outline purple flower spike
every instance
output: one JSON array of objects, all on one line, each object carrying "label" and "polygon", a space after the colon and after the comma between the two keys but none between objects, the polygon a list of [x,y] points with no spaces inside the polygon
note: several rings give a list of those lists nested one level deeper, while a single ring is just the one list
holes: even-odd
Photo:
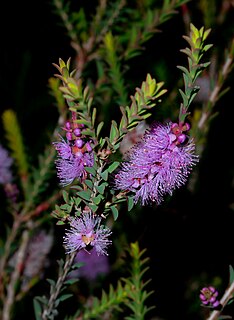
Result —
[{"label": "purple flower spike", "polygon": [[142,205],[152,202],[161,203],[165,194],[171,195],[174,190],[185,184],[193,166],[198,162],[198,156],[194,154],[195,146],[191,141],[184,143],[184,139],[179,138],[183,129],[179,125],[170,123],[166,125],[156,123],[151,126],[151,129],[146,132],[142,140],[131,149],[127,155],[127,160],[123,163],[115,177],[114,188],[129,192],[135,193],[134,199],[136,203],[139,199]]},{"label": "purple flower spike", "polygon": [[63,159],[68,159],[72,158],[72,150],[70,145],[60,136],[61,141],[59,142],[54,142],[53,145],[54,145],[56,150],[58,151],[58,155]]},{"label": "purple flower spike", "polygon": [[112,232],[111,233],[110,229],[101,225],[101,217],[92,215],[91,213],[81,215],[81,217],[73,219],[70,224],[70,230],[67,231],[64,237],[64,244],[66,249],[66,253],[71,253],[83,249],[88,249],[89,247],[93,247],[98,255],[108,255],[106,249],[112,242],[112,241],[108,239]]},{"label": "purple flower spike", "polygon": [[90,167],[93,166],[94,161],[93,159],[93,155],[88,153],[83,153],[79,152],[78,151],[77,156],[74,156],[70,159],[60,159],[56,161],[57,172],[58,178],[59,176],[61,186],[66,186],[70,184],[77,178],[82,181],[86,178],[87,172],[86,174],[85,168],[86,166]]},{"label": "purple flower spike", "polygon": [[9,155],[7,151],[0,145],[0,184],[2,184],[4,185],[8,183],[11,183],[13,179],[11,170],[10,169],[11,166],[13,162],[13,160]]},{"label": "purple flower spike", "polygon": [[[60,181],[61,186],[66,186],[72,183],[76,179],[82,181],[86,178],[87,174],[84,167],[92,167],[94,163],[94,155],[92,149],[89,151],[86,149],[82,148],[83,141],[80,139],[73,141],[65,141],[60,135],[61,142],[53,142],[53,144],[58,153],[58,158],[55,162],[57,170],[57,175]],[[77,141],[81,141],[82,143],[77,143]]]},{"label": "purple flower spike", "polygon": [[201,301],[203,305],[208,305],[213,307],[217,307],[220,303],[217,299],[218,293],[218,291],[212,286],[207,287],[209,288],[205,287],[201,290],[201,292],[199,296]]}]

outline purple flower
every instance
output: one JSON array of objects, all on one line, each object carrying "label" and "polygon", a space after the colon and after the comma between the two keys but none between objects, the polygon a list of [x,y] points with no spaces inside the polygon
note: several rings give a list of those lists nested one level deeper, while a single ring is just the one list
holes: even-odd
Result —
[{"label": "purple flower", "polygon": [[198,160],[198,156],[194,154],[195,146],[192,141],[188,141],[187,136],[184,132],[188,131],[190,127],[186,124],[180,125],[171,122],[166,125],[155,123],[146,132],[141,142],[138,143],[128,152],[126,161],[124,161],[115,177],[114,187],[121,190],[134,193],[134,199],[136,203],[139,199],[143,205],[151,201],[160,204],[165,194],[171,195],[174,190],[185,184],[192,168]]},{"label": "purple flower", "polygon": [[11,164],[12,166],[13,160],[9,155],[7,151],[0,145],[0,184],[4,184],[11,183],[13,179],[12,176],[10,169]]},{"label": "purple flower", "polygon": [[[31,239],[27,248],[23,266],[22,267],[22,277],[21,290],[24,291],[28,289],[28,286],[31,280],[36,277],[42,277],[44,270],[48,265],[49,261],[48,259],[48,255],[50,251],[53,244],[53,237],[51,233],[47,233],[43,230],[39,230]],[[15,267],[16,262],[18,257],[19,251],[16,251],[9,261],[9,266]]]},{"label": "purple flower", "polygon": [[78,269],[73,271],[69,276],[73,278],[78,277],[82,277],[88,279],[86,280],[94,281],[99,275],[103,275],[108,273],[110,268],[108,258],[106,255],[99,255],[99,257],[97,253],[94,249],[90,252],[85,251],[87,250],[83,250],[79,251],[75,258],[74,263],[79,263],[81,262],[85,264]]},{"label": "purple flower", "polygon": [[91,213],[86,213],[79,217],[73,219],[70,224],[70,230],[67,231],[64,237],[64,243],[67,254],[79,250],[84,249],[88,250],[91,247],[93,247],[98,255],[102,255],[107,254],[106,249],[112,242],[111,240],[108,240],[108,238],[112,233],[109,228],[105,227],[106,226],[101,225],[101,217],[95,216]]},{"label": "purple flower", "polygon": [[32,278],[40,273],[43,268],[45,267],[46,261],[47,256],[50,251],[53,244],[53,237],[51,233],[47,233],[43,230],[40,230],[31,240],[27,249],[27,254],[25,258],[25,268],[23,272],[24,275],[29,278]]},{"label": "purple flower", "polygon": [[85,143],[81,138],[79,141],[82,140],[83,144],[77,147],[77,139],[65,141],[62,137],[60,137],[61,141],[59,142],[54,142],[53,144],[58,153],[58,158],[55,162],[57,170],[57,174],[60,180],[60,185],[65,186],[71,184],[75,179],[84,180],[87,174],[84,167],[92,167],[94,163],[94,158],[93,151],[90,147],[90,143],[88,142]]},{"label": "purple flower", "polygon": [[61,159],[68,159],[72,158],[72,149],[68,142],[66,142],[60,135],[60,142],[53,142],[53,144],[58,152],[59,157],[61,157]]},{"label": "purple flower", "polygon": [[210,287],[204,287],[201,291],[201,292],[199,296],[202,303],[203,304],[209,306],[216,307],[221,303],[217,300],[218,292],[213,286],[208,286]]}]

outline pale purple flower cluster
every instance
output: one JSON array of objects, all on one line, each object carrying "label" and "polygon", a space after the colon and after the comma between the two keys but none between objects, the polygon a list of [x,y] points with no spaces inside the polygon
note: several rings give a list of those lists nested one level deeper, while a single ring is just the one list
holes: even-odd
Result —
[{"label": "pale purple flower cluster", "polygon": [[[48,266],[48,262],[47,258],[53,244],[53,238],[52,234],[47,232],[43,230],[41,230],[33,236],[27,248],[23,266],[22,267],[22,280],[21,289],[22,291],[26,290],[29,283],[34,277],[40,277],[43,275],[44,269]],[[17,250],[10,260],[8,264],[12,267],[16,266],[15,265],[18,257],[18,252]]]},{"label": "pale purple flower cluster", "polygon": [[108,259],[109,258],[105,255],[98,255],[96,251],[92,249],[91,252],[87,252],[86,250],[82,250],[78,252],[75,258],[74,263],[83,263],[85,264],[78,269],[73,271],[69,275],[70,278],[82,277],[90,281],[94,281],[98,276],[105,275],[110,271],[110,267]]},{"label": "pale purple flower cluster", "polygon": [[138,143],[128,152],[126,161],[122,163],[118,172],[115,176],[114,188],[126,192],[133,192],[135,203],[140,200],[142,205],[152,202],[161,203],[165,194],[171,195],[175,189],[185,184],[193,166],[198,162],[198,156],[194,154],[195,150],[195,145],[192,141],[188,139],[187,132],[190,128],[189,124],[179,124],[170,122],[165,124],[154,123],[149,130],[147,130],[141,142]]},{"label": "pale purple flower cluster", "polygon": [[40,273],[43,268],[45,267],[46,261],[47,256],[50,251],[53,244],[53,237],[51,233],[47,233],[43,230],[41,230],[32,238],[27,250],[27,254],[25,258],[25,268],[23,273],[26,277],[31,278],[32,278]]},{"label": "pale purple flower cluster", "polygon": [[88,213],[84,213],[79,217],[73,218],[70,223],[70,229],[66,233],[64,237],[64,242],[66,253],[71,253],[83,249],[89,250],[90,249],[95,249],[97,255],[108,255],[106,250],[108,246],[113,242],[107,238],[112,234],[109,228],[101,224],[101,216],[96,216],[90,212]]},{"label": "pale purple flower cluster", "polygon": [[204,287],[201,291],[200,296],[199,296],[202,303],[203,304],[207,306],[218,307],[220,303],[218,299],[217,301],[218,291],[212,286],[208,286],[210,287]]},{"label": "pale purple flower cluster", "polygon": [[13,160],[9,155],[6,149],[4,149],[0,144],[0,184],[4,185],[12,182],[13,179],[11,170],[10,169],[11,166],[13,162]]},{"label": "pale purple flower cluster", "polygon": [[87,141],[86,137],[82,135],[82,130],[84,126],[76,124],[75,125],[67,122],[64,129],[66,132],[66,140],[61,137],[59,142],[55,142],[53,143],[58,153],[58,159],[56,162],[57,174],[60,180],[60,185],[65,186],[71,184],[75,179],[84,180],[87,174],[84,167],[92,167],[94,163],[94,156],[93,151],[91,145],[91,141]]}]

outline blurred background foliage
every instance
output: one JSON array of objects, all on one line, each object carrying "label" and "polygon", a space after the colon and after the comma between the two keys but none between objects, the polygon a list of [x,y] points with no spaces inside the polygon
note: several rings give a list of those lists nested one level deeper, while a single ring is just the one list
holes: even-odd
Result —
[{"label": "blurred background foliage", "polygon": [[[98,116],[106,122],[119,117],[118,105],[130,104],[130,97],[149,73],[159,81],[163,81],[167,92],[162,98],[162,102],[156,107],[148,122],[155,120],[164,121],[168,119],[176,120],[181,100],[178,90],[183,84],[181,72],[176,66],[187,64],[186,56],[179,51],[185,47],[186,43],[182,36],[188,34],[190,21],[198,27],[212,28],[208,41],[214,45],[206,56],[206,61],[211,61],[211,65],[204,73],[199,81],[201,89],[191,107],[191,120],[196,126],[196,115],[199,119],[202,108],[207,104],[210,94],[227,59],[233,59],[234,1],[223,0],[159,1],[155,0],[135,1],[107,1],[108,11],[101,12],[101,24],[93,19],[98,1],[58,1],[14,1],[4,3],[2,9],[0,62],[1,114],[7,109],[13,109],[18,117],[27,154],[33,167],[38,165],[38,154],[44,153],[44,148],[50,141],[59,117],[58,103],[51,91],[51,79],[56,71],[53,65],[61,57],[65,62],[70,57],[74,68],[77,68],[85,82],[93,89],[96,97],[95,104],[98,108]],[[139,241],[141,248],[147,248],[150,264],[151,287],[155,291],[148,300],[157,307],[151,311],[150,319],[205,319],[204,311],[200,306],[199,291],[204,285],[211,284],[217,286],[220,292],[224,291],[228,282],[228,265],[234,265],[233,243],[234,203],[233,107],[234,95],[233,85],[234,75],[231,69],[224,79],[219,79],[222,89],[230,88],[212,106],[211,114],[215,116],[204,128],[205,133],[200,140],[199,132],[193,131],[201,156],[200,161],[191,178],[187,187],[180,188],[160,206],[135,207],[129,214],[123,208],[114,230],[114,247],[110,257],[111,262],[124,250],[127,243]],[[50,262],[45,278],[54,274],[56,261],[63,252],[61,245],[63,229],[56,225],[54,229],[56,241],[49,256]],[[48,287],[41,281],[33,289],[29,296],[18,305],[23,318],[30,311],[24,312],[25,303],[35,295],[43,293]],[[120,276],[118,272],[123,266],[120,262],[113,266],[113,270],[105,283]],[[59,187],[55,174],[50,182],[49,189],[53,190]],[[87,32],[91,28],[97,32],[92,40]],[[150,8],[155,15],[146,15],[145,7]],[[101,282],[91,289],[95,291],[105,285]],[[142,42],[137,38],[139,30],[146,32],[141,38]],[[4,129],[1,125],[0,131],[4,145]],[[68,300],[64,305],[64,309],[71,307]],[[129,37],[132,41],[132,46],[127,47]],[[46,223],[50,225],[56,224],[53,219]],[[116,12],[112,22],[109,14]],[[3,212],[1,207],[1,219],[5,222]],[[5,200],[2,192],[1,200],[4,205]],[[228,312],[234,314],[232,306]],[[163,15],[160,10],[167,8]],[[112,33],[106,33],[105,27]],[[2,232],[5,225],[1,225]],[[95,29],[99,25],[101,29]]]}]

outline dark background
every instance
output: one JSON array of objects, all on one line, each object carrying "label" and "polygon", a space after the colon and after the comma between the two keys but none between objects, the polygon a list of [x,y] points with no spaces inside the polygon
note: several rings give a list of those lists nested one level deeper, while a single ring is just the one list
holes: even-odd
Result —
[{"label": "dark background", "polygon": [[[136,225],[132,228],[132,218],[124,217],[123,221],[132,241],[139,240],[142,247],[146,246],[150,261],[152,285],[155,292],[150,301],[157,306],[153,313],[164,319],[200,319],[199,290],[217,278],[221,295],[228,284],[229,265],[234,266],[233,241],[234,212],[231,207],[233,200],[233,176],[234,172],[233,139],[233,71],[226,84],[231,86],[231,90],[217,103],[216,109],[220,112],[211,125],[206,148],[197,170],[199,177],[196,192],[192,194],[184,188],[177,191],[172,198],[168,199],[159,207],[138,208]],[[53,100],[48,91],[48,80],[56,71],[52,63],[58,63],[59,58],[66,60],[75,54],[58,16],[54,12],[50,1],[5,1],[1,8],[0,89],[1,97],[0,102],[1,114],[4,109],[11,108],[16,111],[21,124],[26,146],[33,162],[41,151],[57,121],[58,114]],[[181,36],[185,33],[180,13],[161,27],[162,33],[156,35],[146,45],[145,54],[131,62],[129,66],[132,71],[129,75],[135,80],[137,86],[151,69],[151,62],[155,59],[163,59],[167,68],[172,70],[169,78],[163,80],[167,88],[173,87],[175,79],[179,74],[175,67],[182,61],[179,50],[185,46]],[[233,32],[233,9],[225,24],[214,27],[210,42],[215,44],[219,51],[223,50]],[[202,24],[202,16],[198,9],[192,4],[194,23]],[[170,48],[178,52],[178,56],[171,54]],[[87,6],[84,1],[80,1],[81,5]]]}]

